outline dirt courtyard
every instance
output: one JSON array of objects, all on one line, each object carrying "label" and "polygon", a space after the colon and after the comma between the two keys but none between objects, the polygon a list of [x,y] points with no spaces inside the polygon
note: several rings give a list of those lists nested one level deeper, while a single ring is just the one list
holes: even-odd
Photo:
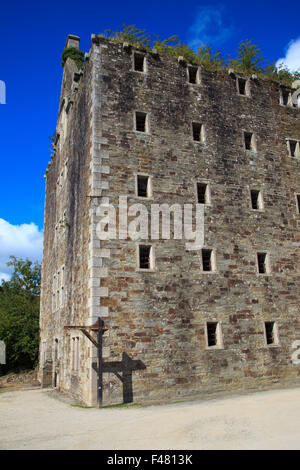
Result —
[{"label": "dirt courtyard", "polygon": [[57,398],[53,393],[46,390],[25,390],[0,393],[0,449],[110,449],[114,450],[135,449],[283,449],[300,449],[300,387],[291,389],[267,391],[233,397],[153,406],[96,409],[72,406],[68,401]]}]

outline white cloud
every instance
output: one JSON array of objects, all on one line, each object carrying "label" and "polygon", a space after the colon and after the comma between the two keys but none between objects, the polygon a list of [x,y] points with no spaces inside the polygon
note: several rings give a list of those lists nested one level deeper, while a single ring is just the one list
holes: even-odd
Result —
[{"label": "white cloud", "polygon": [[286,67],[292,71],[296,71],[300,70],[300,37],[295,40],[291,40],[288,45],[286,50],[286,54],[285,57],[279,59],[276,63],[277,67],[281,64],[285,65]]},{"label": "white cloud", "polygon": [[29,259],[32,261],[41,261],[42,255],[43,232],[39,230],[37,225],[33,223],[17,225],[13,225],[3,219],[0,218],[0,283],[2,278],[8,280],[11,273],[11,268],[7,267],[6,264],[9,260],[9,256],[13,255],[18,258]]},{"label": "white cloud", "polygon": [[188,29],[188,42],[190,46],[196,48],[204,44],[208,43],[212,45],[217,46],[223,43],[231,36],[233,29],[232,25],[230,26],[225,26],[222,16],[223,12],[223,6],[216,7],[204,6],[202,7],[198,7],[194,24]]},{"label": "white cloud", "polygon": [[10,275],[9,275],[6,273],[4,273],[0,272],[0,285],[2,280],[7,281],[10,279]]}]

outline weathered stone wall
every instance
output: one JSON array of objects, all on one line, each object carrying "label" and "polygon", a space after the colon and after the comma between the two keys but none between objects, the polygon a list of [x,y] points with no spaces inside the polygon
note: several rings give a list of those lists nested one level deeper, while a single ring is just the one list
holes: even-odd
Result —
[{"label": "weathered stone wall", "polygon": [[[101,280],[101,285],[108,288],[108,298],[101,297],[101,305],[108,308],[106,324],[111,328],[103,343],[109,355],[105,360],[105,402],[115,402],[132,393],[135,400],[171,398],[221,390],[257,388],[277,383],[298,382],[299,368],[291,362],[293,340],[300,338],[299,307],[299,221],[295,201],[295,193],[300,191],[299,178],[300,162],[288,156],[286,138],[300,138],[300,111],[278,105],[279,86],[268,82],[249,80],[251,97],[237,95],[236,78],[224,73],[210,73],[200,69],[200,84],[188,84],[187,69],[174,59],[147,54],[147,74],[133,71],[132,54],[120,45],[110,44],[101,50],[103,73],[99,78],[99,86],[105,96],[102,111],[103,123],[102,134],[108,141],[110,174],[106,177],[110,187],[102,193],[117,208],[119,195],[128,195],[128,204],[141,202],[150,207],[150,203],[196,203],[196,182],[205,179],[210,183],[211,203],[205,207],[205,245],[216,250],[217,272],[202,273],[199,251],[185,251],[185,241],[171,240],[154,241],[155,253],[155,272],[138,272],[136,258],[136,242],[128,239],[101,243],[110,252],[104,263],[108,270],[108,278]],[[206,348],[205,325],[207,321],[221,321],[224,348],[220,349]],[[145,173],[152,176],[153,196],[149,202],[135,197],[135,173]],[[278,322],[280,344],[274,347],[265,345],[264,322],[269,320]],[[148,135],[134,132],[134,110],[150,113],[150,131]],[[257,251],[268,251],[272,273],[263,276],[257,273],[256,256]],[[255,211],[250,208],[250,188],[263,190],[264,211]],[[203,123],[205,130],[205,144],[195,143],[192,139],[192,121]],[[243,131],[255,132],[257,152],[244,151]],[[125,387],[113,372],[125,370]],[[131,392],[131,365],[127,357],[140,362],[132,365],[132,387]]]},{"label": "weathered stone wall", "polygon": [[[80,332],[80,370],[72,374],[70,368],[70,339],[63,332],[63,326],[92,323],[100,315],[109,329],[104,336],[104,403],[174,398],[218,391],[269,387],[275,384],[299,383],[299,367],[291,363],[292,341],[300,339],[299,304],[300,270],[300,237],[298,230],[300,219],[296,206],[295,194],[300,192],[300,160],[288,156],[286,138],[300,139],[300,110],[279,105],[279,88],[277,84],[249,79],[250,97],[237,94],[236,78],[225,73],[211,73],[200,69],[200,84],[188,84],[186,66],[175,59],[146,54],[147,73],[133,71],[133,51],[118,44],[93,38],[89,57],[71,107],[65,152],[55,158],[47,177],[44,260],[43,264],[42,337],[51,343],[58,330],[64,339],[62,354],[63,370],[60,385],[89,404],[96,402],[96,380],[90,364],[95,361],[95,349]],[[128,206],[140,202],[150,209],[151,204],[196,204],[196,183],[204,179],[210,185],[210,204],[205,205],[205,246],[216,250],[216,272],[201,272],[200,251],[186,251],[185,240],[149,240],[155,251],[155,269],[149,273],[138,270],[136,252],[139,241],[127,240],[100,241],[97,237],[97,206],[111,204],[118,208],[119,196],[128,196]],[[50,312],[52,276],[63,263],[66,268],[67,303],[56,319]],[[69,229],[62,249],[54,246],[53,235],[60,203],[66,208]],[[207,348],[204,328],[207,321],[221,322],[223,348]],[[152,176],[153,195],[149,200],[137,198],[135,188],[137,172]],[[277,321],[280,344],[269,347],[265,344],[264,321]],[[149,134],[134,131],[134,114],[135,110],[149,113]],[[55,189],[58,173],[68,153],[68,182],[60,196]],[[270,274],[258,274],[256,252],[268,252],[271,270]],[[251,210],[250,189],[259,189],[263,192],[264,211]],[[244,150],[243,131],[254,132],[256,140],[257,152]],[[204,124],[205,143],[193,142],[192,121]]]},{"label": "weathered stone wall", "polygon": [[[40,327],[41,331],[41,343],[46,340],[47,358],[53,362],[53,386],[55,372],[59,374],[57,385],[61,390],[68,391],[87,402],[90,400],[90,342],[78,331],[65,329],[64,326],[85,324],[89,313],[89,277],[88,272],[89,250],[90,203],[88,189],[91,139],[90,118],[91,96],[91,66],[87,64],[78,89],[74,90],[73,76],[77,69],[72,59],[67,59],[64,69],[63,81],[57,130],[60,135],[56,145],[56,150],[47,174],[45,210],[44,248],[43,259],[41,315]],[[72,366],[72,353],[71,348],[72,336],[80,337],[80,358],[79,369],[75,371]],[[58,295],[62,295],[61,287],[64,287],[64,303],[59,299],[56,306],[53,306],[53,295],[57,293],[57,287],[53,278],[59,271],[61,282]],[[58,339],[58,356],[55,361],[55,339]],[[64,282],[62,282],[62,267],[64,267]],[[40,370],[44,369],[40,358]]]}]

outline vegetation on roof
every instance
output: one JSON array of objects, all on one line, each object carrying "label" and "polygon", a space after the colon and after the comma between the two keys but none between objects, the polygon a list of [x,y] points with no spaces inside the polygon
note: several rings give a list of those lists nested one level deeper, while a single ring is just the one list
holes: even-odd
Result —
[{"label": "vegetation on roof", "polygon": [[188,64],[201,65],[210,71],[214,71],[231,68],[235,71],[249,76],[255,74],[260,78],[277,82],[290,87],[293,81],[300,79],[300,71],[293,72],[283,65],[276,66],[275,62],[268,62],[257,45],[253,44],[250,40],[241,41],[234,57],[224,58],[220,50],[214,52],[209,44],[201,45],[196,52],[190,45],[181,42],[178,36],[172,36],[161,41],[155,34],[154,40],[151,36],[145,29],[140,29],[133,25],[128,26],[124,24],[122,31],[114,32],[110,30],[106,30],[103,34],[97,36],[114,42],[121,43],[126,42],[135,48],[148,52],[153,52],[154,48],[158,54],[179,58],[181,55]]},{"label": "vegetation on roof", "polygon": [[64,66],[66,61],[68,57],[72,59],[76,64],[78,69],[80,70],[83,66],[84,60],[84,52],[79,49],[75,47],[68,47],[70,48],[65,48],[62,53],[62,61],[61,65]]}]

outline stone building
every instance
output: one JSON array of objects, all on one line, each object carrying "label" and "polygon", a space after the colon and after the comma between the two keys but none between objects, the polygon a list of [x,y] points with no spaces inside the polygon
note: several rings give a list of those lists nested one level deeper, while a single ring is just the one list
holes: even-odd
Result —
[{"label": "stone building", "polygon": [[[273,82],[240,76],[233,71],[210,72],[201,67],[190,66],[182,60],[137,50],[126,44],[115,43],[93,35],[90,52],[86,54],[83,69],[79,71],[71,57],[67,58],[64,67],[54,153],[46,174],[45,220],[40,329],[41,333],[40,376],[43,386],[54,386],[91,405],[97,404],[98,349],[91,340],[97,333],[87,328],[90,338],[78,327],[94,325],[101,317],[106,328],[102,340],[103,404],[110,404],[125,401],[165,400],[204,395],[209,393],[256,389],[300,383],[300,367],[297,363],[297,342],[300,333],[300,108],[292,103],[292,91]],[[127,235],[105,240],[99,239],[97,229],[101,220],[100,209],[111,205],[118,209],[120,196],[127,196],[128,207],[139,202],[151,212],[152,204],[200,204],[204,209],[204,245],[196,250],[187,250],[185,239],[132,239]],[[65,47],[79,47],[79,37],[69,35]]]}]

